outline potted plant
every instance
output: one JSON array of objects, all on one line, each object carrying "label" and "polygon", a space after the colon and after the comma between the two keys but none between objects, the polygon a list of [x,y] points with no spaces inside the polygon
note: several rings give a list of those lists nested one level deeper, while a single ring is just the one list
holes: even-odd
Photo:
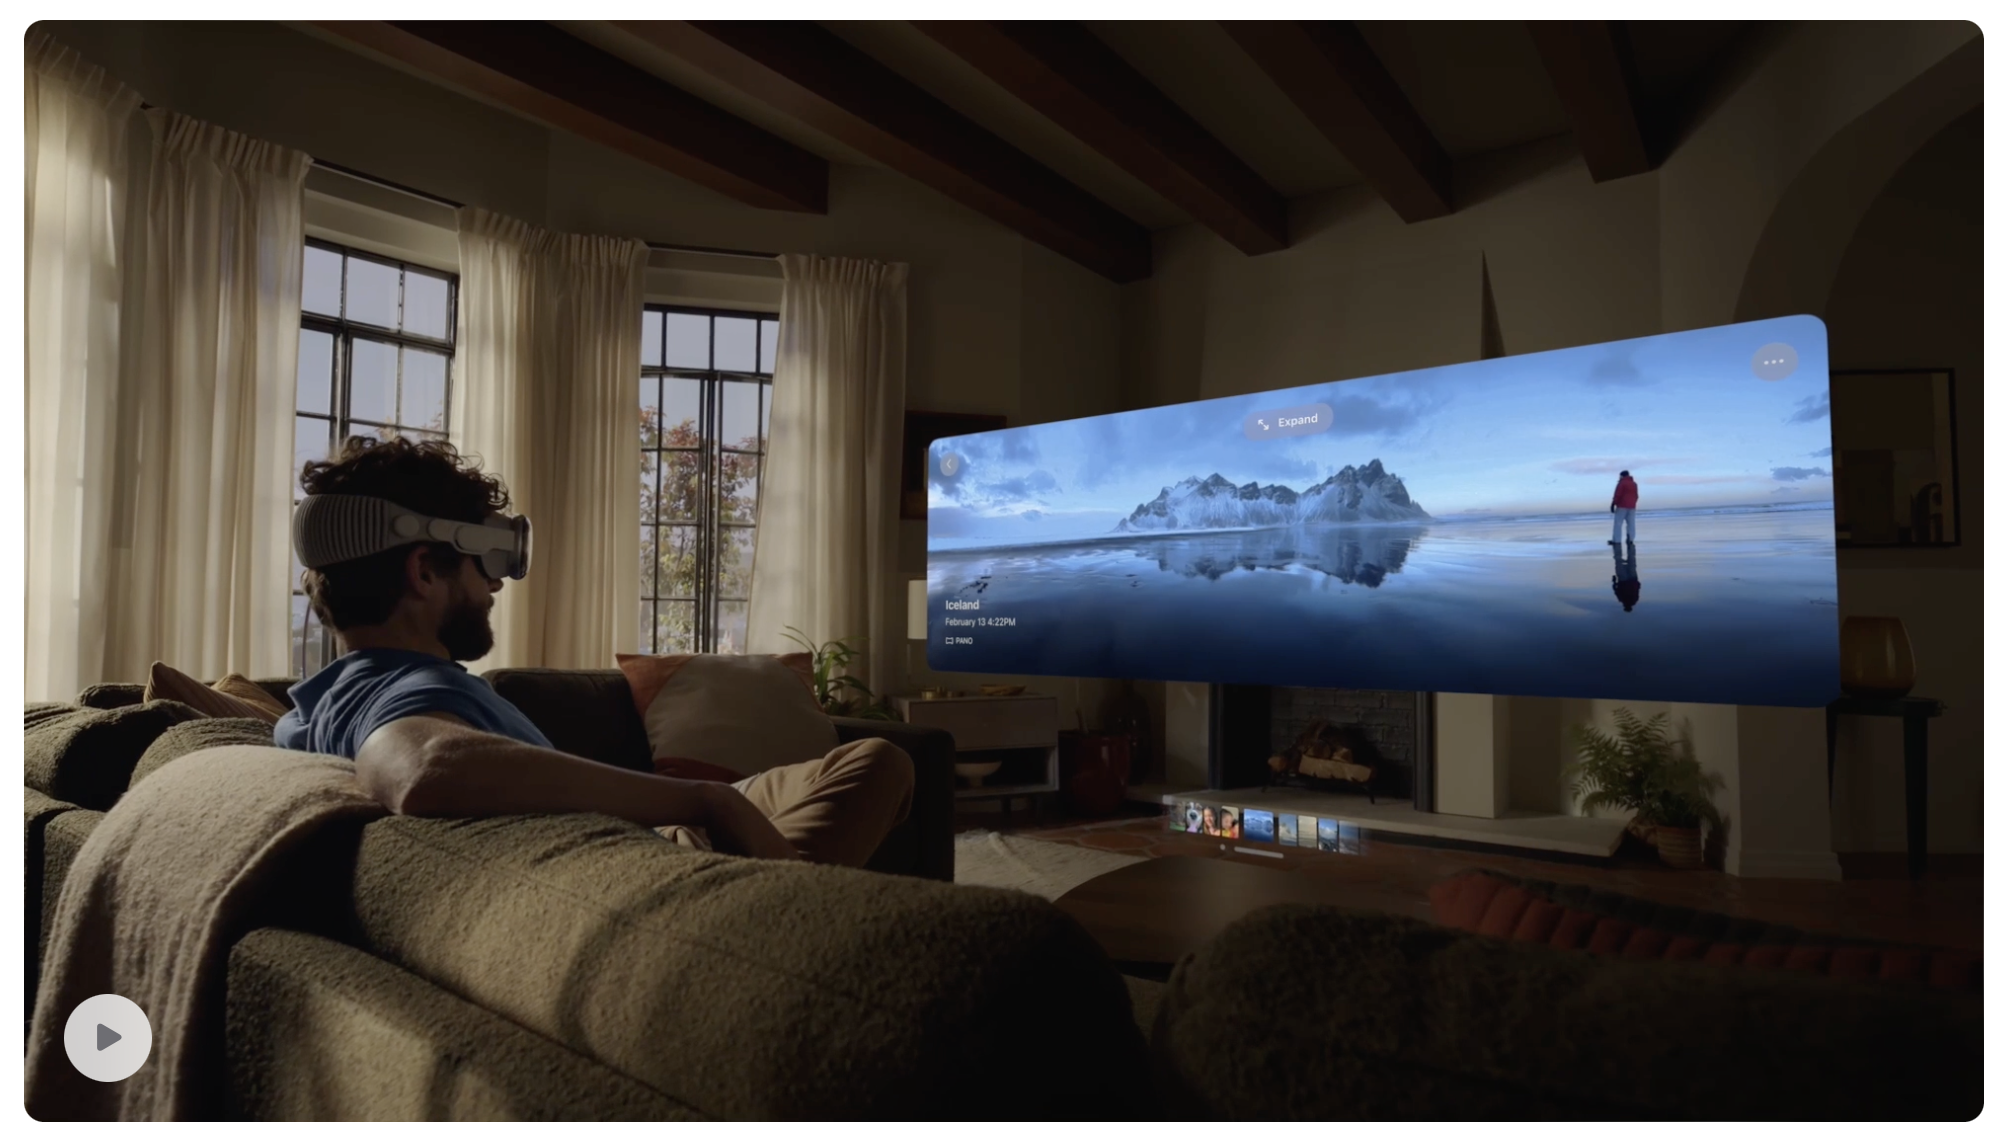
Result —
[{"label": "potted plant", "polygon": [[1721,818],[1710,798],[1721,785],[1721,777],[1705,773],[1686,740],[1669,737],[1667,713],[1643,720],[1624,707],[1615,711],[1616,734],[1580,724],[1572,729],[1579,755],[1566,771],[1582,811],[1589,814],[1606,809],[1623,809],[1634,813],[1628,830],[1654,845],[1664,862],[1677,869],[1702,867],[1701,827],[1721,827]]},{"label": "potted plant", "polygon": [[894,710],[861,681],[844,670],[861,653],[857,638],[837,639],[815,645],[796,627],[786,626],[785,635],[810,653],[813,665],[813,687],[818,704],[827,715],[878,720],[896,720]]}]

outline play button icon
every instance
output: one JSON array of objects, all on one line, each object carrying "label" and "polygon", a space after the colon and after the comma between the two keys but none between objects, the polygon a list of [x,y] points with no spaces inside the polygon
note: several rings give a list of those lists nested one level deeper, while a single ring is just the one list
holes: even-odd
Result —
[{"label": "play button icon", "polygon": [[152,1037],[150,1022],[138,1006],[124,997],[113,994],[100,994],[84,1000],[71,1013],[64,1029],[64,1047],[72,1065],[83,1075],[99,1082],[115,1082],[128,1078],[144,1065],[150,1053]]}]

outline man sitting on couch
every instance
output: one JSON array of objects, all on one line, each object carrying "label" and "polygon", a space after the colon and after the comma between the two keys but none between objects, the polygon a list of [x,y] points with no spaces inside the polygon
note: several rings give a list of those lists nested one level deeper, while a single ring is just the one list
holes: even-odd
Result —
[{"label": "man sitting on couch", "polygon": [[913,768],[905,752],[881,738],[845,743],[818,760],[774,768],[733,784],[655,776],[559,753],[527,717],[459,663],[484,657],[495,643],[488,615],[505,577],[525,577],[528,559],[527,521],[502,516],[510,501],[502,482],[461,458],[448,443],[350,438],[333,460],[306,464],[301,481],[306,495],[293,531],[314,613],[338,636],[342,656],[289,691],[296,707],[276,727],[278,747],[349,757],[362,788],[395,814],[451,817],[560,812],[600,812],[652,827],[692,829],[719,850],[756,857],[862,865],[910,808]]}]

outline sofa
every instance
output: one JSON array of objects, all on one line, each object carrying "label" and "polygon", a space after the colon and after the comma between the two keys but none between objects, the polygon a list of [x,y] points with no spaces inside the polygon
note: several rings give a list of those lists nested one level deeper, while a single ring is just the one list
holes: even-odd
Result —
[{"label": "sofa", "polygon": [[[912,752],[920,778],[911,821],[871,862],[907,874],[745,859],[676,847],[646,828],[598,815],[517,816],[472,820],[389,817],[315,838],[229,946],[215,1116],[259,1119],[612,1118],[1080,1118],[1141,1116],[1151,1100],[1143,1042],[1126,983],[1074,920],[1032,895],[950,884],[950,789],[927,786],[925,777],[949,779],[950,737],[927,730],[843,720],[843,736],[888,734]],[[254,722],[208,719],[174,702],[144,702],[132,686],[97,686],[69,705],[30,705],[25,756],[31,969],[39,967],[40,938],[78,851],[129,783],[144,782],[188,753],[235,744],[280,754]],[[556,745],[616,764],[645,759],[619,674],[496,672],[494,685],[537,719]]]},{"label": "sofa", "polygon": [[[891,873],[742,859],[675,847],[646,829],[604,816],[551,815],[462,820],[389,817],[317,837],[228,948],[214,1114],[249,1119],[925,1118],[930,1119],[1969,1118],[1982,1108],[1980,995],[1910,983],[1843,982],[1774,969],[1641,961],[1502,939],[1369,913],[1287,905],[1247,915],[1157,983],[1124,979],[1073,919],[1037,897]],[[29,705],[26,811],[31,975],[37,934],[82,844],[125,786],[208,747],[260,743],[256,727],[139,700],[137,689],[100,686],[72,704]],[[638,744],[612,725],[614,674],[524,674],[496,680],[561,746],[616,763]]]}]

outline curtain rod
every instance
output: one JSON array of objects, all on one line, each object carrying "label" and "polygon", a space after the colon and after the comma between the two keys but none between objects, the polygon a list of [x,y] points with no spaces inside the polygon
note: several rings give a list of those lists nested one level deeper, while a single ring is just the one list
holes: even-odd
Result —
[{"label": "curtain rod", "polygon": [[[312,162],[314,166],[455,210],[463,209],[464,204],[342,165],[316,158]],[[662,243],[649,241],[644,244],[652,251],[675,252],[763,260],[776,260],[779,256],[774,253],[708,246]]]}]

